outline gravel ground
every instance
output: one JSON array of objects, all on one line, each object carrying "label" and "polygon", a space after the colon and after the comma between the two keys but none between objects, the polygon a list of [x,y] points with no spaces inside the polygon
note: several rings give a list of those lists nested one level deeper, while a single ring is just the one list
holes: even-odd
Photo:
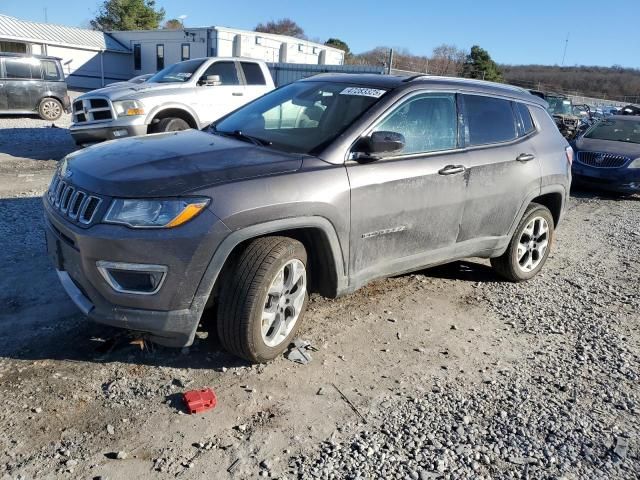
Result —
[{"label": "gravel ground", "polygon": [[290,471],[300,478],[333,478],[464,479],[468,478],[561,479],[640,479],[640,459],[638,455],[640,361],[638,343],[640,300],[638,259],[640,255],[640,210],[637,200],[610,202],[606,209],[599,201],[585,199],[575,202],[572,214],[582,213],[577,235],[561,235],[553,257],[542,275],[523,285],[499,282],[479,282],[470,302],[481,304],[501,318],[513,334],[525,337],[529,345],[525,362],[502,368],[498,363],[479,386],[455,382],[435,383],[430,391],[392,401],[379,415],[379,423],[342,442],[327,441],[314,455],[292,458]]}]

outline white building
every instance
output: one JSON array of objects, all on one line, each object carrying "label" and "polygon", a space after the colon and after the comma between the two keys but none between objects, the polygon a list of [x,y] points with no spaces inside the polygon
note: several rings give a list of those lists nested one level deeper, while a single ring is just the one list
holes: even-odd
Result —
[{"label": "white building", "polygon": [[42,23],[24,21],[0,14],[0,52],[27,53],[60,57],[69,87],[97,88],[108,83],[125,80],[131,77],[132,57],[131,51],[108,34],[101,32],[85,29]]},{"label": "white building", "polygon": [[342,65],[344,60],[344,51],[322,44],[287,36],[271,34],[215,26],[213,27],[187,28],[178,30],[120,31],[109,32],[109,34],[133,52],[133,75],[156,72],[165,66],[187,59],[211,56],[230,57],[245,57],[263,60],[267,62],[324,65]]}]

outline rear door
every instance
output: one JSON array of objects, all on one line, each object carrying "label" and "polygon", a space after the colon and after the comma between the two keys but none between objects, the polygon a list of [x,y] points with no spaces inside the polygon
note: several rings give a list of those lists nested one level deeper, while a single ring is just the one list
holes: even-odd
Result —
[{"label": "rear door", "polygon": [[6,96],[7,109],[15,111],[36,111],[38,103],[40,99],[40,92],[43,86],[40,60],[35,58],[9,57],[4,57],[4,78],[2,80],[3,86],[2,88]]},{"label": "rear door", "polygon": [[267,92],[267,81],[259,63],[248,61],[241,61],[240,63],[245,85],[245,97],[244,102],[248,102],[262,95]]},{"label": "rear door", "polygon": [[245,87],[242,83],[240,74],[238,68],[237,62],[230,60],[225,60],[212,63],[204,72],[200,78],[212,75],[217,75],[220,79],[220,84],[209,86],[204,85],[197,87],[199,88],[197,97],[199,102],[205,106],[199,114],[202,121],[209,123],[234,110],[245,103]]},{"label": "rear door", "polygon": [[465,144],[468,150],[467,171],[468,181],[466,202],[458,242],[470,240],[487,240],[488,244],[507,234],[526,196],[533,192],[539,192],[541,169],[531,137],[537,134],[526,105],[522,104],[523,109],[515,102],[506,99],[475,94],[462,94],[461,105],[463,111]]},{"label": "rear door", "polygon": [[351,187],[352,209],[350,272],[361,280],[420,267],[430,254],[429,261],[450,255],[454,248],[463,211],[466,187],[464,173],[466,155],[458,146],[458,122],[455,93],[421,92],[404,99],[369,131],[390,131],[402,134],[406,141],[405,149],[399,154],[363,164],[350,159],[346,165]]}]

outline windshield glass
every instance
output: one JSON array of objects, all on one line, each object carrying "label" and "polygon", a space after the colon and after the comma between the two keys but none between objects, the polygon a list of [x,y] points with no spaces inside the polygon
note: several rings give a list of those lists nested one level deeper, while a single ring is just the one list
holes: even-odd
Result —
[{"label": "windshield glass", "polygon": [[628,120],[604,119],[598,123],[584,135],[585,138],[605,140],[616,141],[630,143],[640,143],[640,119],[636,120]]},{"label": "windshield glass", "polygon": [[201,66],[204,61],[203,59],[199,59],[195,60],[190,60],[174,64],[160,71],[147,80],[148,83],[183,83],[189,81],[197,69]]},{"label": "windshield glass", "polygon": [[212,126],[213,132],[230,134],[240,132],[245,136],[254,138],[274,148],[290,152],[314,154],[336,138],[385,94],[387,90],[361,87],[349,84],[317,81],[304,81],[290,84],[266,95],[231,114]]},{"label": "windshield glass", "polygon": [[572,115],[572,108],[571,101],[565,98],[559,97],[547,97],[546,99],[549,105],[548,109],[551,114]]}]

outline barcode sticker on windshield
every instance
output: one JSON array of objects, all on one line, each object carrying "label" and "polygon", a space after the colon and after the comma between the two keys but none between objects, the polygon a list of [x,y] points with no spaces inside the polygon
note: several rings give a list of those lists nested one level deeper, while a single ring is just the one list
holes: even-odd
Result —
[{"label": "barcode sticker on windshield", "polygon": [[386,91],[386,90],[358,87],[348,87],[339,93],[342,95],[346,95],[365,96],[369,97],[378,98],[382,96]]}]

